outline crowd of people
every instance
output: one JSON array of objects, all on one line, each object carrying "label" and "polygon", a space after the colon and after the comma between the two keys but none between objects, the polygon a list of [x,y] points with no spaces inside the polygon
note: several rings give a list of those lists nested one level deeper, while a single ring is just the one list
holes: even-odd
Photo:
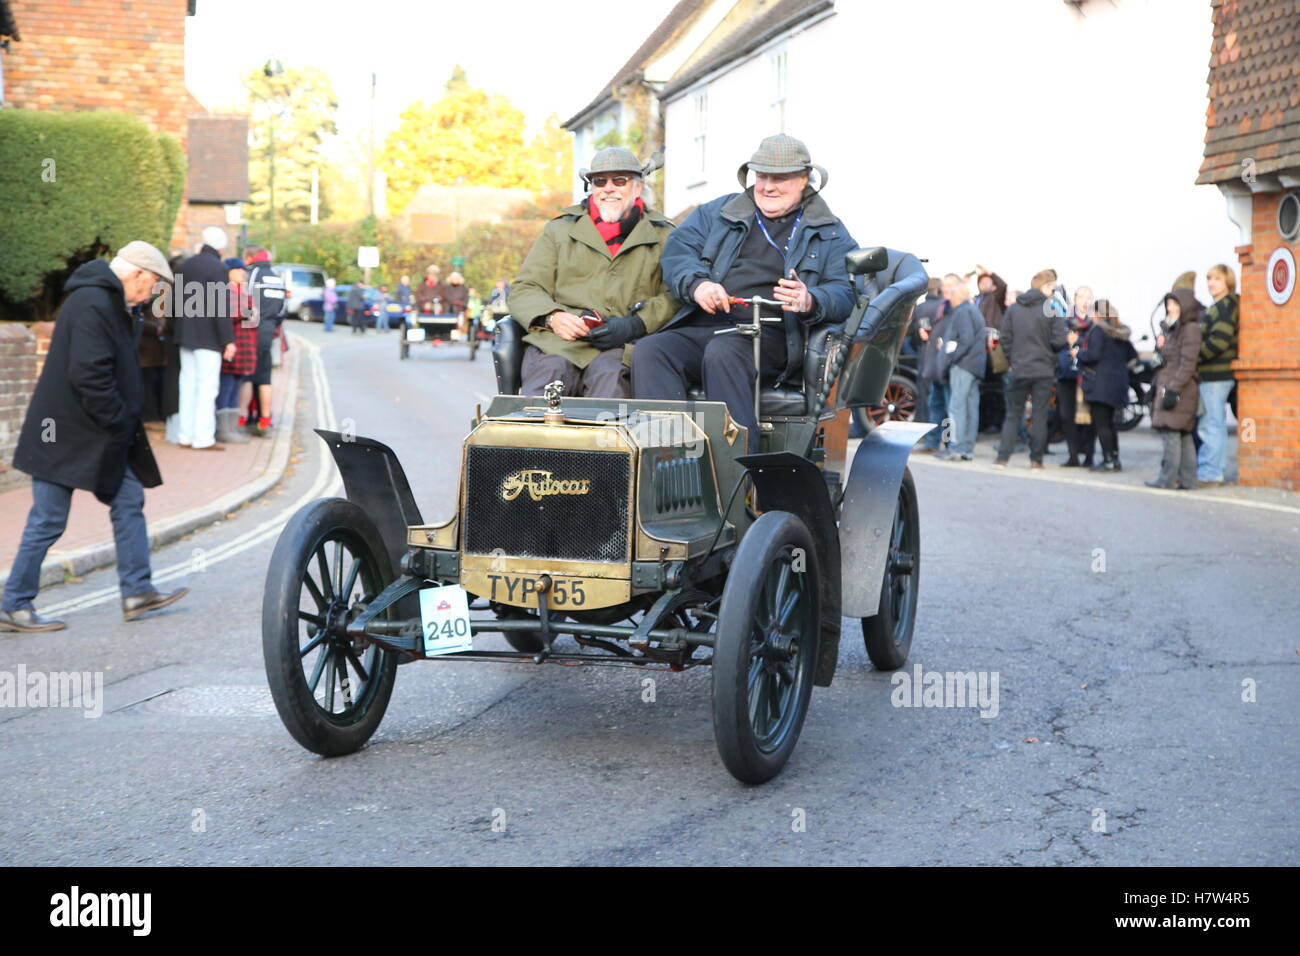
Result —
[{"label": "crowd of people", "polygon": [[341,300],[335,278],[327,279],[322,302],[324,331],[333,332],[339,318],[344,316],[353,334],[364,334],[368,325],[367,314],[373,312],[376,331],[386,332],[393,328],[392,322],[395,318],[401,326],[412,327],[422,316],[455,316],[457,323],[452,336],[454,340],[464,340],[469,334],[473,323],[481,319],[485,313],[504,314],[510,285],[503,280],[499,281],[486,302],[475,288],[467,286],[463,274],[452,270],[445,283],[441,279],[441,268],[435,264],[427,267],[425,278],[416,286],[412,287],[410,275],[402,275],[398,284],[392,289],[385,283],[379,283],[370,297],[365,293],[371,288],[363,279],[353,283]]},{"label": "crowd of people", "polygon": [[[933,280],[925,301],[916,306],[910,349],[918,353],[918,420],[945,423],[926,437],[918,450],[948,461],[971,461],[979,417],[978,380],[994,383],[1006,397],[995,466],[1006,467],[1014,452],[1027,449],[1032,470],[1044,467],[1050,417],[1045,412],[1055,404],[1068,451],[1062,467],[1082,467],[1102,473],[1122,471],[1116,422],[1130,399],[1130,372],[1139,360],[1130,330],[1108,299],[1096,298],[1088,286],[1078,286],[1068,306],[1055,270],[1045,269],[1032,276],[1028,292],[1012,291],[998,274],[977,265],[970,273]],[[1201,485],[1221,485],[1225,479],[1227,440],[1226,408],[1233,385],[1231,362],[1236,358],[1238,311],[1234,272],[1222,264],[1210,267],[1205,278],[1214,302],[1207,310],[1199,304],[1186,278],[1164,296],[1150,406],[1152,424],[1163,440],[1160,474],[1146,484],[1152,487],[1189,490]],[[973,307],[968,303],[967,280],[975,277],[978,289]]]},{"label": "crowd of people", "polygon": [[244,248],[242,257],[222,257],[229,240],[222,228],[208,227],[192,256],[175,255],[169,262],[174,278],[158,297],[133,308],[142,325],[137,355],[145,387],[143,417],[147,429],[171,443],[198,451],[220,451],[229,443],[247,443],[251,436],[265,436],[272,430],[272,370],[286,344],[281,333],[284,299],[283,281],[274,271],[269,251],[257,244]]}]

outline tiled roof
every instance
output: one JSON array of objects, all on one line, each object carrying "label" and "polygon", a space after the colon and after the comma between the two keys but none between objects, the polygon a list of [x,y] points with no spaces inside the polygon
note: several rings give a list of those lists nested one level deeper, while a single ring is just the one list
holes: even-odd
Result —
[{"label": "tiled roof", "polygon": [[593,100],[563,124],[564,128],[569,129],[582,117],[609,97],[613,91],[637,77],[652,58],[707,5],[708,0],[679,0],[665,18]]},{"label": "tiled roof", "polygon": [[1255,175],[1267,175],[1300,168],[1300,0],[1213,0],[1213,41],[1210,61],[1206,145],[1197,183],[1218,183],[1241,177],[1243,160],[1253,160]]},{"label": "tiled roof", "polygon": [[188,156],[188,202],[229,203],[247,201],[249,197],[248,156],[248,121],[245,116],[190,116],[188,120],[187,152]]},{"label": "tiled roof", "polygon": [[666,99],[688,87],[704,76],[750,53],[764,43],[812,16],[833,8],[833,0],[779,0],[771,8],[749,21],[725,39],[706,55],[670,81],[662,92],[660,97]]}]

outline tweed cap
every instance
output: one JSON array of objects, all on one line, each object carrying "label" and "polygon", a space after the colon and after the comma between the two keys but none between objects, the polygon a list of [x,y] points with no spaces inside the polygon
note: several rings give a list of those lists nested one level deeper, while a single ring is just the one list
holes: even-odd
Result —
[{"label": "tweed cap", "polygon": [[642,178],[643,164],[632,151],[623,147],[608,147],[597,152],[593,158],[591,167],[582,169],[579,174],[583,180],[589,180],[591,175],[602,173],[627,172]]},{"label": "tweed cap", "polygon": [[169,282],[173,281],[173,275],[165,257],[157,248],[150,244],[141,240],[136,240],[128,243],[117,252],[116,256],[129,264],[152,273],[164,280]]},{"label": "tweed cap", "polygon": [[763,139],[758,148],[748,161],[738,168],[738,178],[743,189],[747,187],[747,175],[749,171],[773,174],[804,172],[814,168],[821,176],[820,188],[824,188],[829,176],[825,169],[812,163],[809,150],[803,142],[786,134],[777,134]]}]

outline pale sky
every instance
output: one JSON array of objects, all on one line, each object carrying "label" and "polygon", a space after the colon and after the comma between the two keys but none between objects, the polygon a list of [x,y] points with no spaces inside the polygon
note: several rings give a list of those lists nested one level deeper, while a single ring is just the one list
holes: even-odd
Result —
[{"label": "pale sky", "polygon": [[464,67],[472,84],[507,96],[525,113],[530,128],[538,128],[553,111],[563,122],[593,99],[674,5],[676,0],[642,0],[613,7],[575,0],[468,0],[419,3],[384,0],[345,3],[340,0],[198,0],[196,16],[187,19],[186,72],[188,89],[210,110],[232,105],[240,99],[240,76],[275,56],[287,66],[317,66],[327,71],[340,103],[338,118],[341,139],[352,139],[366,130],[369,118],[370,72],[376,72],[376,140],[396,126],[401,109],[415,100],[436,100],[456,63]]}]

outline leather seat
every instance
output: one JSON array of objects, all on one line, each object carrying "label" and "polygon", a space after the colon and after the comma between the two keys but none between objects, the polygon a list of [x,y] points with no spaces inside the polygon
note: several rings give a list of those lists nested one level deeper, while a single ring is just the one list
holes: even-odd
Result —
[{"label": "leather seat", "polygon": [[[830,336],[841,329],[841,325],[824,325],[813,330],[806,343],[800,380],[781,382],[774,386],[762,388],[760,394],[760,414],[765,417],[787,417],[807,415],[810,396],[816,396],[821,385]],[[521,382],[521,369],[525,347],[523,327],[508,315],[497,320],[492,353],[499,394],[518,394]],[[703,389],[691,389],[688,396],[695,400],[705,400]]]}]

